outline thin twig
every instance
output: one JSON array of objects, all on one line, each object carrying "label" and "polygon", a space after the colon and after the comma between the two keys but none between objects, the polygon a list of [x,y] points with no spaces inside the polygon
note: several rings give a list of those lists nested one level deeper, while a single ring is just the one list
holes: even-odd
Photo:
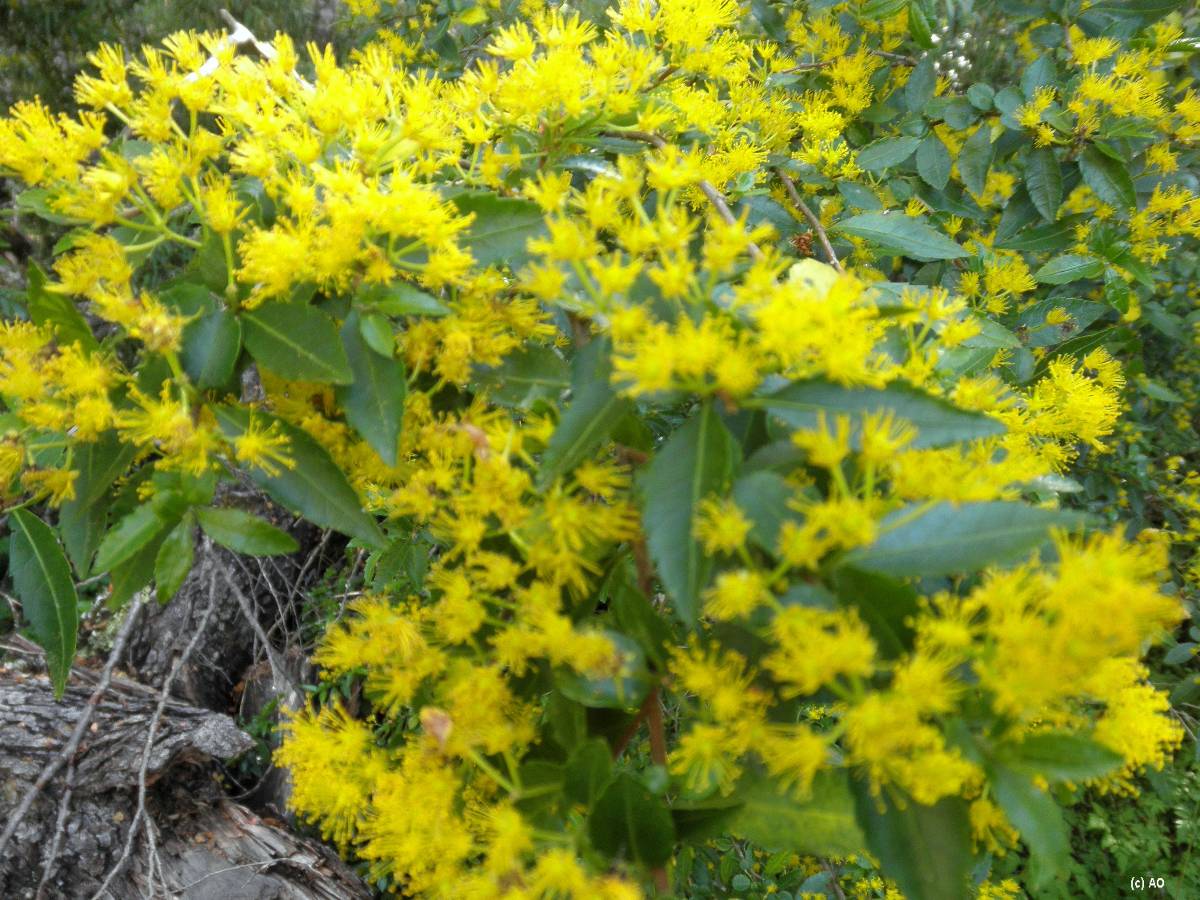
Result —
[{"label": "thin twig", "polygon": [[[870,48],[870,53],[883,59],[902,65],[911,67],[917,65],[918,60],[913,57],[880,49]],[[823,69],[832,66],[837,60],[823,60],[798,64],[782,72],[781,74],[790,74]]]},{"label": "thin twig", "polygon": [[39,794],[63,766],[74,757],[96,709],[109,686],[114,669],[123,652],[136,620],[145,604],[147,595],[143,592],[132,604],[114,642],[112,649],[105,663],[99,682],[87,702],[66,745],[45,766],[32,786],[28,789],[8,821],[0,839],[0,858],[4,858],[4,850]]},{"label": "thin twig", "polygon": [[[728,225],[736,224],[737,220],[723,195],[707,180],[701,179],[697,186],[716,210],[721,219]],[[622,129],[617,131],[605,132],[605,136],[629,139],[650,144],[661,151],[668,145],[666,140],[657,134],[643,131]],[[747,246],[750,256],[756,260],[764,258],[761,250],[752,240]]]},{"label": "thin twig", "polygon": [[803,200],[789,176],[781,170],[776,171],[790,198],[815,232],[830,263],[839,272],[844,273],[845,271],[838,259],[829,239],[828,235],[820,220],[808,205]]},{"label": "thin twig", "polygon": [[303,691],[301,687],[292,677],[283,661],[278,654],[258,619],[250,602],[231,577],[225,567],[218,565],[219,572],[232,593],[241,611],[258,639],[263,645],[273,677],[283,679],[296,697],[303,697]]},{"label": "thin twig", "polygon": [[[138,788],[136,812],[128,830],[121,856],[111,868],[91,900],[100,900],[107,893],[113,880],[121,873],[131,856],[134,843],[143,820],[148,820],[146,801],[149,762],[158,728],[170,697],[170,691],[181,670],[187,663],[207,628],[208,622],[216,606],[216,572],[210,569],[207,607],[182,653],[176,658],[161,687],[156,707],[148,728],[138,772]],[[145,831],[149,845],[148,864],[148,878],[152,896],[157,852],[152,821]]]}]

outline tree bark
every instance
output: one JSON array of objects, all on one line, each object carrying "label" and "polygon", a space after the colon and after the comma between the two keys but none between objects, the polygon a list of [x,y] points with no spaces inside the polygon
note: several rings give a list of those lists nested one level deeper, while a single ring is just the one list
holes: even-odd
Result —
[{"label": "tree bark", "polygon": [[[253,743],[228,716],[169,700],[158,718],[159,692],[117,677],[99,701],[78,751],[36,797],[0,860],[0,896],[7,898],[88,898],[94,896],[123,855],[129,828],[137,816],[139,785],[145,783],[145,823],[105,894],[117,900],[138,897],[185,897],[189,900],[259,900],[265,898],[336,900],[371,897],[371,892],[333,853],[318,842],[301,837],[227,799],[219,783],[216,762],[246,751]],[[43,769],[59,755],[92,693],[95,676],[76,668],[62,701],[55,701],[47,677],[24,673],[12,665],[0,667],[0,821],[6,822]],[[72,793],[64,816],[59,809],[69,778]],[[142,762],[148,734],[157,718],[143,774]],[[147,839],[146,830],[153,829],[153,844]],[[42,876],[51,861],[51,877]]]}]

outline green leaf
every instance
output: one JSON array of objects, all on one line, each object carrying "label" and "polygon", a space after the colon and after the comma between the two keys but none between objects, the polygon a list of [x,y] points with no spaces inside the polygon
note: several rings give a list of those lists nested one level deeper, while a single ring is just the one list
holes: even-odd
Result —
[{"label": "green leaf", "polygon": [[323,312],[307,304],[273,302],[242,313],[245,345],[256,361],[277,375],[288,380],[341,384],[350,384],[354,377],[345,355],[335,322]]},{"label": "green leaf", "polygon": [[216,309],[187,324],[183,332],[180,359],[185,371],[197,387],[204,389],[220,387],[228,383],[241,350],[242,332],[241,324],[235,316],[223,309]]},{"label": "green leaf", "polygon": [[80,577],[87,577],[90,572],[90,560],[98,545],[106,523],[107,494],[115,479],[125,472],[135,455],[135,447],[121,442],[112,431],[93,442],[77,445],[74,452],[73,468],[78,472],[75,484],[75,498],[64,502],[59,512],[59,530],[68,555]]},{"label": "green leaf", "polygon": [[856,821],[854,802],[845,771],[825,770],[818,773],[813,782],[810,797],[798,801],[789,791],[767,776],[750,776],[740,783],[733,797],[745,802],[729,826],[731,833],[769,851],[785,851],[822,856],[850,856],[864,850],[865,838]]},{"label": "green leaf", "polygon": [[607,743],[601,738],[592,738],[578,745],[569,756],[566,763],[564,787],[568,798],[573,802],[586,806],[591,806],[609,784],[612,777],[612,753]]},{"label": "green leaf", "polygon": [[166,536],[165,530],[157,535],[126,561],[114,567],[110,574],[110,591],[106,603],[111,608],[120,608],[137,592],[148,586],[154,576],[158,552]]},{"label": "green leaf", "polygon": [[1077,783],[1104,776],[1123,765],[1123,758],[1117,753],[1087,737],[1073,733],[1039,732],[1025,737],[1021,742],[997,747],[997,757],[1010,767],[1041,776],[1052,782],[1068,781]]},{"label": "green leaf", "polygon": [[910,0],[867,0],[860,11],[862,16],[876,21],[890,18],[905,8]]},{"label": "green leaf", "polygon": [[48,670],[56,697],[61,699],[75,654],[78,624],[77,597],[68,562],[51,529],[28,510],[16,509],[9,514],[10,538],[10,574],[25,617],[29,620],[35,640],[45,650]]},{"label": "green leaf", "polygon": [[520,199],[503,198],[491,193],[461,193],[452,199],[461,214],[474,213],[474,220],[462,236],[462,240],[480,267],[502,264],[515,270],[529,258],[525,243],[531,238],[542,236],[547,232],[542,212],[534,202]]},{"label": "green leaf", "polygon": [[397,463],[397,448],[405,404],[407,387],[404,365],[399,359],[382,356],[370,348],[361,336],[358,311],[351,311],[344,323],[341,335],[353,378],[351,385],[336,387],[335,394],[347,420],[390,467]]},{"label": "green leaf", "polygon": [[385,357],[390,358],[394,356],[395,350],[395,336],[391,325],[383,314],[376,313],[368,313],[360,317],[359,329],[361,337],[372,350]]},{"label": "green leaf", "polygon": [[374,309],[385,315],[397,317],[412,315],[425,316],[442,316],[449,313],[450,309],[438,299],[406,282],[394,281],[387,284],[374,285],[361,289],[356,296],[356,304]]},{"label": "green leaf", "polygon": [[649,551],[677,614],[686,625],[693,626],[698,618],[699,596],[709,577],[713,560],[702,552],[699,542],[693,536],[694,519],[699,503],[710,494],[723,494],[732,474],[736,460],[734,442],[711,403],[705,403],[693,417],[673,434],[657,452],[639,481],[643,502],[643,517]]},{"label": "green leaf", "polygon": [[985,112],[992,108],[995,91],[989,84],[983,83],[974,83],[967,90],[967,98],[975,108]]},{"label": "green leaf", "polygon": [[907,900],[961,900],[971,894],[968,880],[972,861],[969,818],[966,803],[958,797],[946,798],[931,806],[921,805],[908,798],[902,807],[895,805],[887,795],[873,796],[865,783],[855,783],[855,798],[859,822],[865,834],[867,847],[878,858],[884,875],[896,881]]},{"label": "green leaf", "polygon": [[788,501],[792,494],[792,490],[781,475],[772,471],[754,471],[741,476],[733,485],[733,498],[739,508],[752,524],[749,539],[766,552],[775,553],[779,531],[784,521],[797,519],[798,515],[788,507]]},{"label": "green leaf", "polygon": [[919,594],[910,585],[875,572],[861,571],[845,565],[836,572],[834,583],[839,601],[844,606],[853,607],[868,626],[883,658],[898,658],[911,649],[914,636],[912,624],[919,612]]},{"label": "green leaf", "polygon": [[287,555],[300,549],[295,539],[287,533],[245,511],[233,508],[200,507],[194,511],[202,530],[217,543],[237,553],[253,556]]},{"label": "green leaf", "polygon": [[929,448],[1003,434],[1005,429],[1001,422],[978,412],[960,409],[949,402],[927,394],[912,386],[897,382],[882,389],[845,387],[820,379],[811,379],[792,383],[760,401],[769,411],[792,429],[817,429],[822,412],[831,428],[837,414],[846,414],[851,418],[853,446],[859,446],[862,422],[867,415],[891,411],[896,418],[911,423],[918,431],[912,447]]},{"label": "green leaf", "polygon": [[87,578],[91,572],[91,560],[104,533],[108,513],[106,500],[98,500],[88,504],[82,504],[75,501],[69,501],[63,504],[59,512],[58,529],[68,556],[80,578]]},{"label": "green leaf", "polygon": [[910,36],[917,45],[925,49],[932,49],[935,45],[932,39],[932,28],[934,23],[919,2],[910,2],[908,9],[908,24]]},{"label": "green leaf", "polygon": [[1037,270],[1035,277],[1038,282],[1046,284],[1059,285],[1085,279],[1095,279],[1104,275],[1105,265],[1103,261],[1094,257],[1076,254],[1065,254],[1054,258]]},{"label": "green leaf", "polygon": [[1058,210],[1062,202],[1064,189],[1061,166],[1052,148],[1033,148],[1026,157],[1025,178],[1026,188],[1034,205],[1043,218],[1052,223],[1056,218]]},{"label": "green leaf", "polygon": [[876,172],[901,164],[911,157],[921,143],[919,138],[906,136],[878,140],[858,151],[856,159],[859,167],[867,171]]},{"label": "green leaf", "polygon": [[69,345],[78,342],[86,352],[97,350],[98,344],[86,320],[69,296],[47,290],[47,275],[34,261],[28,266],[28,310],[30,318],[37,325],[51,327],[62,344]]},{"label": "green leaf", "polygon": [[537,477],[538,484],[545,486],[573,469],[597,449],[608,438],[614,427],[634,408],[629,400],[618,395],[610,382],[611,364],[606,347],[596,340],[579,358],[573,384],[573,398],[564,411],[543,455]]},{"label": "green leaf", "polygon": [[938,77],[935,68],[932,54],[925,54],[913,68],[910,74],[904,90],[906,104],[910,112],[919,113],[923,111],[927,105],[933,98]]},{"label": "green leaf", "polygon": [[1031,777],[997,764],[989,767],[990,781],[996,801],[1030,850],[1033,866],[1032,888],[1042,887],[1055,877],[1065,873],[1070,857],[1069,834],[1060,808],[1051,795],[1035,786]]},{"label": "green leaf", "polygon": [[183,584],[192,567],[194,559],[194,535],[195,521],[190,511],[172,531],[167,534],[156,552],[154,577],[156,588],[156,598],[160,604],[165,604],[173,598]]},{"label": "green leaf", "polygon": [[1078,516],[1064,511],[1043,509],[1016,502],[992,502],[953,504],[942,502],[927,508],[912,506],[901,509],[885,518],[880,526],[880,535],[872,545],[852,551],[843,559],[848,565],[897,577],[945,575],[977,571],[991,564],[1010,564],[1018,562],[1047,539],[1051,528],[1078,525]]},{"label": "green leaf", "polygon": [[160,494],[153,499],[139,506],[123,518],[108,532],[100,543],[93,568],[99,572],[109,572],[132,557],[163,531],[167,524],[163,514],[163,501]]},{"label": "green leaf", "polygon": [[987,175],[993,158],[994,150],[991,140],[991,131],[990,126],[985,120],[964,143],[957,159],[958,173],[963,184],[971,194],[980,195],[985,191]]},{"label": "green leaf", "polygon": [[290,468],[281,467],[273,474],[256,467],[248,469],[251,479],[283,506],[301,515],[319,527],[333,529],[356,538],[369,547],[384,549],[386,542],[374,519],[363,511],[360,498],[329,454],[305,432],[265,413],[254,413],[236,406],[217,406],[212,409],[226,438],[233,439],[243,434],[250,425],[252,415],[260,427],[274,427],[289,439],[286,454],[294,465]]},{"label": "green leaf", "polygon": [[673,644],[671,628],[662,615],[621,570],[614,579],[609,598],[609,610],[615,621],[619,631],[633,639],[653,663],[661,669],[665,669],[670,648]]},{"label": "green leaf", "polygon": [[611,859],[627,858],[647,866],[664,865],[673,855],[675,837],[674,826],[669,812],[659,799],[654,797],[638,780],[626,773],[620,773],[605,790],[596,803],[589,818],[589,833],[594,846]]},{"label": "green leaf", "polygon": [[620,662],[619,670],[614,674],[595,674],[578,672],[563,667],[555,672],[555,685],[566,697],[590,708],[632,711],[637,709],[652,689],[644,651],[631,636],[608,630],[602,632],[612,643]]},{"label": "green leaf", "polygon": [[1124,163],[1107,155],[1094,145],[1089,145],[1080,155],[1079,166],[1084,182],[1094,191],[1101,201],[1113,207],[1120,213],[1135,208],[1137,204],[1135,186]]},{"label": "green leaf", "polygon": [[952,165],[951,157],[948,150],[944,144],[936,135],[931,133],[921,143],[917,150],[916,158],[918,174],[924,181],[937,190],[943,190],[948,182]]},{"label": "green leaf", "polygon": [[840,231],[865,239],[879,246],[885,251],[923,261],[961,258],[969,255],[967,251],[935,229],[904,214],[895,213],[865,213],[840,221],[836,227]]},{"label": "green leaf", "polygon": [[476,383],[488,391],[489,399],[500,405],[526,409],[541,399],[554,399],[571,384],[567,363],[552,347],[532,345],[524,348],[508,356],[501,365],[481,370],[476,374]]},{"label": "green leaf", "polygon": [[1073,216],[1069,216],[1054,222],[1022,229],[995,242],[995,248],[1034,252],[1055,252],[1070,246],[1074,241],[1074,229],[1079,219]]}]

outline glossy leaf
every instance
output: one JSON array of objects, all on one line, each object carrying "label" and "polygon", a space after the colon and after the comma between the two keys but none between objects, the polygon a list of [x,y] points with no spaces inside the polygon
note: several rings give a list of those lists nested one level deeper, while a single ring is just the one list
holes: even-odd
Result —
[{"label": "glossy leaf", "polygon": [[397,463],[397,449],[407,390],[404,365],[400,360],[381,355],[369,347],[360,332],[359,314],[353,310],[343,324],[341,337],[353,376],[353,383],[335,388],[335,396],[347,420],[388,466]]},{"label": "glossy leaf", "polygon": [[1049,881],[1065,872],[1070,859],[1069,835],[1061,809],[1050,794],[1035,786],[1031,777],[999,764],[989,767],[990,782],[996,802],[1019,833],[1030,851],[1034,865],[1031,888],[1043,887]]},{"label": "glossy leaf", "polygon": [[1078,783],[1091,779],[1103,777],[1121,766],[1124,760],[1119,754],[1083,735],[1063,732],[1035,732],[1017,743],[1000,747],[996,755],[1008,766],[1041,776],[1053,782],[1068,781]]},{"label": "glossy leaf", "polygon": [[[283,506],[303,516],[317,526],[336,530],[358,539],[368,546],[383,549],[385,541],[374,519],[363,511],[360,498],[326,450],[301,430],[265,413],[253,413],[263,427],[275,426],[288,440],[286,452],[293,464],[291,468],[280,466],[272,473],[253,466],[249,471],[250,478]],[[231,406],[214,407],[214,415],[227,438],[233,439],[243,434],[250,425],[252,413],[242,408]]]},{"label": "glossy leaf", "polygon": [[980,195],[984,192],[988,173],[994,153],[990,127],[985,121],[966,139],[956,161],[962,183],[973,195]]},{"label": "glossy leaf", "polygon": [[194,539],[195,519],[189,512],[165,537],[156,553],[154,574],[156,597],[160,604],[165,604],[173,598],[185,581],[194,561]]},{"label": "glossy leaf", "polygon": [[736,460],[733,440],[711,403],[706,403],[660,447],[639,482],[643,503],[643,517],[649,551],[677,615],[688,626],[696,624],[699,612],[699,596],[709,577],[712,561],[702,550],[693,533],[695,515],[701,500],[710,495],[723,493],[730,480]]},{"label": "glossy leaf", "polygon": [[195,510],[196,519],[203,530],[213,541],[237,553],[253,556],[283,555],[296,552],[298,548],[297,542],[291,535],[251,514],[235,508],[202,507]]},{"label": "glossy leaf", "polygon": [[96,571],[109,572],[132,557],[165,529],[168,523],[164,517],[163,503],[159,495],[152,500],[142,504],[118,521],[100,542],[94,566]]},{"label": "glossy leaf", "polygon": [[793,429],[817,429],[822,413],[831,428],[838,414],[850,415],[853,427],[852,441],[858,447],[862,420],[867,414],[891,412],[898,419],[911,423],[918,430],[912,446],[926,448],[1003,434],[1005,429],[1001,422],[978,412],[961,409],[948,402],[902,383],[894,383],[882,389],[845,387],[820,379],[811,379],[792,383],[761,401],[768,411]]},{"label": "glossy leaf", "polygon": [[390,283],[365,287],[356,295],[356,304],[375,310],[385,315],[394,317],[409,316],[443,316],[450,312],[449,307],[431,295],[406,282],[395,281]]},{"label": "glossy leaf", "polygon": [[86,320],[69,295],[48,290],[46,273],[36,264],[31,262],[28,269],[28,310],[30,318],[35,324],[52,328],[59,341],[66,345],[78,343],[88,352],[95,350],[98,344]]},{"label": "glossy leaf", "polygon": [[1125,164],[1105,154],[1093,145],[1089,145],[1079,156],[1079,167],[1084,181],[1102,201],[1122,213],[1136,206],[1136,193],[1132,179]]},{"label": "glossy leaf", "polygon": [[1104,262],[1094,257],[1076,254],[1066,254],[1053,258],[1035,272],[1035,277],[1038,282],[1046,284],[1059,285],[1086,279],[1096,279],[1103,275],[1105,267]]},{"label": "glossy leaf", "polygon": [[845,558],[846,563],[855,567],[898,577],[945,575],[976,571],[993,564],[1010,564],[1019,562],[1048,538],[1050,529],[1078,525],[1078,516],[1068,512],[1038,508],[1021,503],[996,501],[955,505],[943,502],[924,509],[918,506],[901,509],[887,517],[880,523],[880,535],[872,545],[849,552]]},{"label": "glossy leaf", "polygon": [[867,171],[876,172],[899,165],[911,157],[921,143],[919,138],[907,136],[892,138],[883,138],[859,150],[856,158],[859,167]]},{"label": "glossy leaf", "polygon": [[508,356],[501,365],[481,370],[477,373],[476,383],[487,390],[490,399],[501,405],[527,409],[540,399],[554,399],[570,386],[570,374],[566,361],[551,347],[533,346]]},{"label": "glossy leaf", "polygon": [[185,371],[198,388],[215,388],[227,384],[232,376],[236,362],[241,350],[242,330],[240,322],[234,315],[223,309],[216,309],[189,323],[184,330],[180,359]]},{"label": "glossy leaf", "polygon": [[868,240],[886,251],[924,261],[961,258],[969,255],[967,251],[935,229],[902,213],[865,213],[840,221],[836,227],[842,232]]},{"label": "glossy leaf", "polygon": [[920,144],[916,153],[916,160],[918,173],[923,180],[931,186],[938,190],[945,189],[949,179],[952,165],[951,157],[945,145],[936,135],[931,133]]},{"label": "glossy leaf", "polygon": [[350,384],[354,378],[335,324],[327,314],[307,304],[273,302],[242,313],[245,345],[255,360],[275,374],[288,380],[338,384]]},{"label": "glossy leaf", "polygon": [[514,269],[519,268],[528,258],[526,242],[547,232],[541,209],[532,201],[502,197],[489,193],[464,193],[451,198],[461,214],[474,213],[474,220],[461,238],[479,266],[504,265]]},{"label": "glossy leaf", "polygon": [[1063,180],[1061,166],[1052,148],[1033,148],[1026,157],[1025,184],[1031,200],[1042,217],[1053,223],[1063,199]]},{"label": "glossy leaf", "polygon": [[51,529],[28,510],[14,509],[8,516],[11,533],[9,556],[10,574],[25,617],[30,623],[35,640],[45,650],[48,670],[56,697],[61,699],[75,654],[78,627],[77,596],[68,561]]}]

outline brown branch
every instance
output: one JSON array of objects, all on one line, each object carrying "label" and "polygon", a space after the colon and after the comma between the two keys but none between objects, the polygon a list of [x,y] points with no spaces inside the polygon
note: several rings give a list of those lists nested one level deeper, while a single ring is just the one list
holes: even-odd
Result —
[{"label": "brown branch", "polygon": [[[870,53],[883,59],[905,66],[916,66],[918,62],[914,57],[879,49],[871,48]],[[836,60],[824,60],[798,64],[786,70],[781,74],[790,74],[823,69],[833,65]]]},{"label": "brown branch", "polygon": [[815,232],[830,263],[839,272],[844,274],[845,270],[838,259],[829,239],[828,235],[820,220],[808,205],[803,200],[790,177],[781,170],[776,171],[790,198]]},{"label": "brown branch", "polygon": [[[87,702],[67,743],[58,754],[46,764],[36,780],[25,793],[0,836],[0,857],[39,794],[62,767],[75,756],[96,709],[109,686],[114,668],[122,655],[134,625],[146,601],[146,594],[142,593],[131,606],[113,644],[112,649],[105,663],[99,682]],[[53,858],[47,864],[53,864]]]},{"label": "brown branch", "polygon": [[[736,224],[737,220],[723,195],[707,180],[701,179],[697,185],[725,223],[731,225]],[[605,136],[623,138],[650,144],[661,151],[668,145],[665,139],[655,133],[635,130],[621,130],[617,131],[604,132]],[[758,260],[764,258],[761,249],[753,242],[748,242],[747,250],[752,258]]]}]

